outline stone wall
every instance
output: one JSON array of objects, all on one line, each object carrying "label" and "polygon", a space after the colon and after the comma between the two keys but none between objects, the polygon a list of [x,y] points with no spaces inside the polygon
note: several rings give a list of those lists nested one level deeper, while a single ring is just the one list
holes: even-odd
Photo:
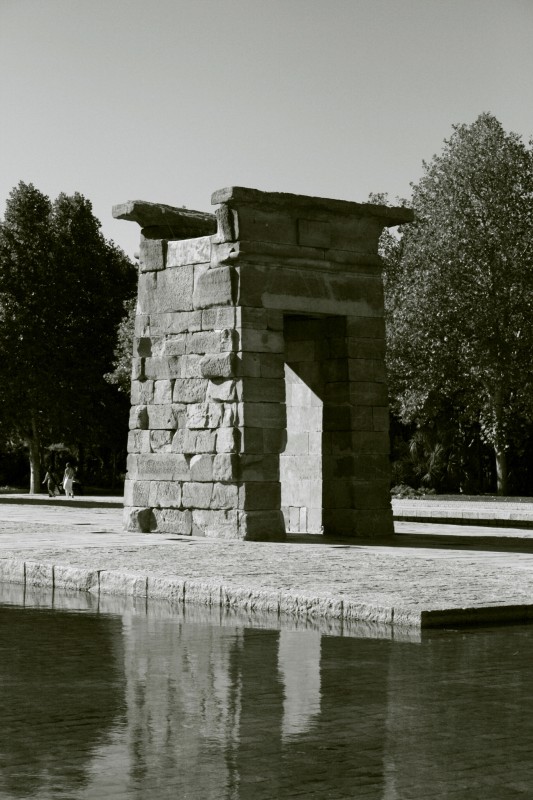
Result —
[{"label": "stone wall", "polygon": [[[130,530],[170,532],[228,538],[268,540],[284,539],[286,527],[292,528],[289,507],[298,508],[298,530],[323,527],[325,533],[349,536],[382,536],[392,532],[389,486],[387,394],[384,367],[383,288],[377,246],[382,227],[410,220],[410,211],[374,205],[261,192],[236,187],[215,192],[211,201],[218,206],[216,216],[135,201],[114,208],[115,217],[134,220],[141,226],[140,269],[132,380],[132,396],[125,503],[126,527]],[[286,374],[300,377],[300,411]],[[306,391],[318,397],[315,409],[304,412]],[[295,434],[307,434],[307,452],[300,452]],[[313,492],[322,479],[322,509]],[[282,514],[282,479],[286,499]]]}]

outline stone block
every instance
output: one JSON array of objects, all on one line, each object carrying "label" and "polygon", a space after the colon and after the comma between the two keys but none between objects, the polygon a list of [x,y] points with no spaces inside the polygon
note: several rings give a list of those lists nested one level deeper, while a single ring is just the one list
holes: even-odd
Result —
[{"label": "stone block", "polygon": [[201,330],[201,311],[168,311],[166,312],[154,313],[150,314],[149,335],[165,336]]},{"label": "stone block", "polygon": [[241,448],[241,434],[240,430],[234,427],[226,427],[218,430],[216,434],[216,452],[220,454],[226,454],[239,453]]},{"label": "stone block", "polygon": [[236,282],[236,277],[232,274],[233,268],[227,266],[223,266],[213,269],[209,269],[203,272],[199,272],[195,281],[193,299],[193,305],[195,309],[203,309],[218,306],[234,305],[234,300],[235,296],[234,285]]},{"label": "stone block", "polygon": [[213,509],[234,509],[238,507],[239,499],[239,490],[237,485],[217,482],[213,486],[210,507]]},{"label": "stone block", "polygon": [[238,455],[231,453],[219,453],[214,456],[212,470],[213,480],[219,482],[238,480],[240,476],[240,461]]},{"label": "stone block", "polygon": [[241,332],[241,347],[243,351],[259,353],[262,352],[283,354],[285,347],[283,334],[279,331],[252,329],[254,328],[243,328]]},{"label": "stone block", "polygon": [[287,439],[287,445],[284,451],[284,456],[295,455],[300,455],[307,456],[309,453],[309,434],[307,431],[297,432],[291,432]]},{"label": "stone block", "polygon": [[180,376],[183,378],[198,378],[207,377],[202,374],[202,360],[206,357],[196,354],[189,354],[181,357],[181,367]]},{"label": "stone block", "polygon": [[340,383],[348,381],[348,360],[344,358],[340,358],[338,359],[332,359],[325,361],[321,364],[324,382],[326,386],[330,383]]},{"label": "stone block", "polygon": [[383,453],[388,454],[390,451],[390,443],[387,431],[354,431],[352,434],[352,445],[355,453],[363,453],[378,454]]},{"label": "stone block", "polygon": [[155,526],[155,519],[151,508],[139,507],[140,508],[124,506],[124,530],[131,532],[141,532],[146,533],[152,531]]},{"label": "stone block", "polygon": [[280,541],[286,539],[284,518],[280,510],[259,510],[257,511],[239,511],[239,532],[240,538],[252,541]]},{"label": "stone block", "polygon": [[148,453],[151,451],[150,442],[150,430],[143,430],[135,429],[128,432],[127,448],[129,453]]},{"label": "stone block", "polygon": [[263,481],[265,482],[248,482],[243,484],[239,490],[239,508],[246,510],[279,510],[281,501],[281,484],[275,481],[271,482]]},{"label": "stone block", "polygon": [[167,480],[171,481],[188,480],[189,476],[189,467],[188,462],[184,455],[180,453],[129,454],[127,460],[128,479],[133,480]]},{"label": "stone block", "polygon": [[[166,508],[171,508],[175,509],[180,508],[182,496],[182,486],[179,482],[173,481],[150,481],[149,504],[153,509]],[[156,522],[160,523],[158,516],[154,511]]]},{"label": "stone block", "polygon": [[167,267],[180,267],[191,264],[206,263],[211,260],[211,236],[195,238],[168,242],[167,263]]},{"label": "stone block", "polygon": [[138,381],[140,380],[133,380],[131,386],[131,402],[133,406],[145,405],[152,402],[154,397],[154,381],[152,380]]},{"label": "stone block", "polygon": [[115,571],[101,570],[99,576],[99,589],[101,593],[108,594],[115,594],[135,596],[146,596],[147,592],[147,581],[146,576],[132,573]]},{"label": "stone block", "polygon": [[389,411],[388,407],[372,407],[372,425],[374,431],[388,431],[390,422]]},{"label": "stone block", "polygon": [[296,219],[288,215],[283,211],[261,209],[253,206],[243,205],[237,209],[238,240],[247,241],[269,242],[293,245],[298,245],[298,237]]},{"label": "stone block", "polygon": [[172,404],[173,385],[174,381],[169,379],[161,379],[153,382],[153,403],[160,405],[168,405]]},{"label": "stone block", "polygon": [[184,363],[187,356],[172,356],[163,358],[153,357],[144,359],[144,374],[147,379],[156,380],[167,380],[176,378],[181,376],[184,370]]},{"label": "stone block", "polygon": [[167,241],[159,239],[145,239],[141,234],[139,264],[141,272],[145,272],[165,269],[166,263],[166,257]]},{"label": "stone block", "polygon": [[211,429],[218,428],[222,422],[223,406],[219,403],[194,403],[187,406],[187,419],[186,424],[188,429],[192,430],[197,429]]},{"label": "stone block", "polygon": [[208,509],[211,505],[211,499],[213,492],[213,484],[204,482],[194,482],[190,481],[183,484],[182,495],[182,504],[184,508],[197,509]]},{"label": "stone block", "polygon": [[126,479],[124,483],[124,506],[147,507],[151,504],[149,502],[150,488],[150,481],[138,480],[132,480]]},{"label": "stone block", "polygon": [[284,403],[274,403],[257,402],[243,404],[243,422],[245,426],[250,427],[273,428],[286,428],[287,418],[286,407]]},{"label": "stone block", "polygon": [[147,406],[143,405],[138,406],[132,406],[130,410],[129,423],[130,430],[139,429],[144,430],[148,429],[148,415]]},{"label": "stone block", "polygon": [[229,352],[221,354],[209,354],[202,357],[200,363],[200,372],[201,376],[212,379],[221,378],[229,378],[235,376],[237,363],[236,358],[234,353]]},{"label": "stone block", "polygon": [[163,341],[163,345],[159,353],[155,352],[154,355],[160,355],[168,357],[184,355],[187,351],[187,344],[190,338],[191,337],[197,335],[196,333],[186,334],[188,333],[182,333],[169,336]]},{"label": "stone block", "polygon": [[[167,600],[172,603],[184,603],[185,579],[181,578],[169,578],[156,575],[148,574],[147,579],[147,593],[149,598]],[[184,512],[190,516],[190,512]]]},{"label": "stone block", "polygon": [[390,480],[391,467],[388,455],[384,453],[374,454],[361,454],[355,453],[353,457],[354,461],[353,472],[354,478],[359,479],[382,479],[388,481]]},{"label": "stone block", "polygon": [[27,586],[37,586],[46,587],[53,586],[54,581],[53,576],[54,572],[54,568],[52,564],[46,564],[29,561],[25,561],[25,582]]},{"label": "stone block", "polygon": [[149,430],[150,438],[150,448],[149,452],[166,452],[168,453],[172,451],[172,440],[174,435],[172,430]]},{"label": "stone block", "polygon": [[193,455],[190,462],[190,479],[194,482],[213,482],[213,464],[214,456],[210,454],[199,454],[197,455]]},{"label": "stone block", "polygon": [[13,583],[24,584],[25,580],[24,560],[0,558],[0,582],[5,583]]},{"label": "stone block", "polygon": [[190,454],[215,453],[215,447],[217,434],[211,430],[193,430],[183,429],[177,431],[173,437],[172,446],[172,452]]},{"label": "stone block", "polygon": [[136,313],[134,327],[134,335],[138,337],[150,336],[151,334],[150,317],[151,316],[139,313]]},{"label": "stone block", "polygon": [[250,481],[279,481],[279,457],[274,454],[270,454],[266,455],[262,454],[245,454],[241,456],[241,474],[243,482]]},{"label": "stone block", "polygon": [[207,400],[213,400],[221,402],[232,402],[237,400],[237,385],[235,380],[229,379],[214,379],[209,381],[207,389]]},{"label": "stone block", "polygon": [[98,590],[99,586],[99,577],[98,570],[91,570],[67,566],[54,566],[54,588],[72,591],[80,591],[85,592]]},{"label": "stone block", "polygon": [[393,517],[392,510],[388,509],[383,509],[378,511],[370,510],[357,510],[353,512],[356,535],[361,537],[372,538],[382,538],[392,536],[394,532]]},{"label": "stone block", "polygon": [[382,407],[388,405],[388,396],[386,384],[374,382],[360,381],[362,382],[350,382],[350,400],[353,405],[366,405]]},{"label": "stone block", "polygon": [[193,521],[193,535],[204,536],[210,538],[236,539],[241,538],[238,525],[238,513],[235,509],[221,510],[209,509],[211,510],[195,509],[192,511]]},{"label": "stone block", "polygon": [[192,403],[200,403],[206,400],[207,380],[200,378],[185,378],[174,381],[173,398],[174,402],[187,404]]},{"label": "stone block", "polygon": [[177,268],[167,269],[160,272],[148,272],[139,274],[138,295],[138,311],[142,314],[146,314],[193,310],[193,266],[186,266]]},{"label": "stone block", "polygon": [[241,399],[245,402],[285,403],[285,383],[283,379],[279,378],[262,378],[244,377],[241,384],[242,388],[242,392]]},{"label": "stone block", "polygon": [[353,481],[354,503],[354,507],[360,510],[378,510],[382,509],[389,510],[391,507],[390,488],[390,484],[388,480],[379,480],[375,479],[371,481],[367,480]]},{"label": "stone block", "polygon": [[348,316],[346,320],[346,332],[348,336],[357,339],[368,339],[385,341],[386,336],[385,329],[385,322],[383,317]]},{"label": "stone block", "polygon": [[342,479],[338,478],[332,479],[329,475],[325,477],[322,489],[322,501],[324,509],[350,509],[354,507],[354,493],[353,482],[349,479]]},{"label": "stone block", "polygon": [[238,335],[236,330],[229,328],[219,330],[201,331],[189,335],[187,342],[187,353],[209,354],[209,355],[234,351],[238,343]]},{"label": "stone block", "polygon": [[316,220],[298,219],[298,243],[303,246],[318,248],[329,248],[331,244],[332,234],[332,222],[324,220]]},{"label": "stone block", "polygon": [[236,320],[236,314],[237,310],[234,306],[214,307],[195,312],[201,314],[201,330],[217,330],[229,328],[235,328]]},{"label": "stone block", "polygon": [[155,508],[153,512],[155,521],[155,531],[159,532],[183,535],[191,535],[192,531],[192,516],[190,510],[181,510],[173,508]]},{"label": "stone block", "polygon": [[383,360],[385,357],[385,339],[359,338],[353,338],[351,337],[347,339],[347,354],[350,358],[359,359],[368,359]]},{"label": "stone block", "polygon": [[145,359],[133,357],[131,363],[131,381],[144,381],[146,376],[145,373]]},{"label": "stone block", "polygon": [[148,427],[152,430],[175,430],[183,425],[179,424],[185,417],[185,412],[186,406],[181,404],[166,404],[164,405],[151,405],[147,406],[148,416]]}]

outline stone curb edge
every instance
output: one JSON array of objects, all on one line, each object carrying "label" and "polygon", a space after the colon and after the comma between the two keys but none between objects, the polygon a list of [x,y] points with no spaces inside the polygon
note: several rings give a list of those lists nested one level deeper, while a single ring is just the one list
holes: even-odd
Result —
[{"label": "stone curb edge", "polygon": [[145,575],[114,570],[98,570],[12,559],[0,559],[0,583],[22,584],[26,586],[84,592],[93,594],[118,595],[168,601],[180,604],[192,604],[238,610],[253,613],[273,613],[280,617],[313,620],[333,620],[357,623],[361,622],[408,628],[433,628],[459,625],[520,622],[533,619],[533,604],[497,605],[468,607],[424,609],[371,605],[354,598],[331,594],[313,595],[309,593],[247,587],[226,586],[217,581],[193,580],[177,576],[163,577],[149,573]]}]

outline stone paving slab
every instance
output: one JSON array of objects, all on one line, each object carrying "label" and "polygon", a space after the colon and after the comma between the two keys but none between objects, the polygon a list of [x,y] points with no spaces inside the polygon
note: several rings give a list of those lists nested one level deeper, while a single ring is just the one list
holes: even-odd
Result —
[{"label": "stone paving slab", "polygon": [[499,536],[496,528],[473,527],[459,538],[449,533],[450,526],[411,523],[396,523],[397,536],[382,544],[350,540],[325,541],[322,537],[294,536],[285,543],[222,541],[167,535],[122,533],[121,510],[104,501],[95,509],[94,497],[77,503],[47,504],[45,497],[40,504],[3,503],[0,509],[0,581],[136,598],[167,598],[178,604],[191,604],[299,619],[372,623],[415,628],[483,622],[506,622],[533,618],[533,540],[520,529]]}]

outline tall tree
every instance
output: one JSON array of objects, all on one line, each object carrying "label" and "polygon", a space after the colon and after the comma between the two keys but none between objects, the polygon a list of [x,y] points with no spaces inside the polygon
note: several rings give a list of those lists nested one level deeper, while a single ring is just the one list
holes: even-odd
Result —
[{"label": "tall tree", "polygon": [[507,452],[520,435],[520,423],[533,418],[533,161],[532,145],[526,146],[516,133],[506,133],[496,118],[484,112],[472,125],[456,125],[442,152],[424,165],[424,176],[413,188],[412,204],[416,215],[415,224],[405,227],[398,250],[390,249],[387,270],[387,307],[390,380],[397,413],[403,421],[424,421],[449,402],[465,420],[479,424],[483,441],[493,446],[499,494],[507,494]]},{"label": "tall tree", "polygon": [[123,315],[123,302],[135,290],[136,270],[123,253],[103,237],[89,201],[80,194],[62,195],[53,203],[32,185],[21,183],[10,193],[0,231],[0,378],[3,388],[0,398],[0,414],[3,432],[27,444],[30,463],[30,492],[38,491],[40,478],[40,453],[43,444],[56,440],[85,441],[93,421],[105,413],[100,400],[109,392],[103,377],[112,365],[117,327]]}]

